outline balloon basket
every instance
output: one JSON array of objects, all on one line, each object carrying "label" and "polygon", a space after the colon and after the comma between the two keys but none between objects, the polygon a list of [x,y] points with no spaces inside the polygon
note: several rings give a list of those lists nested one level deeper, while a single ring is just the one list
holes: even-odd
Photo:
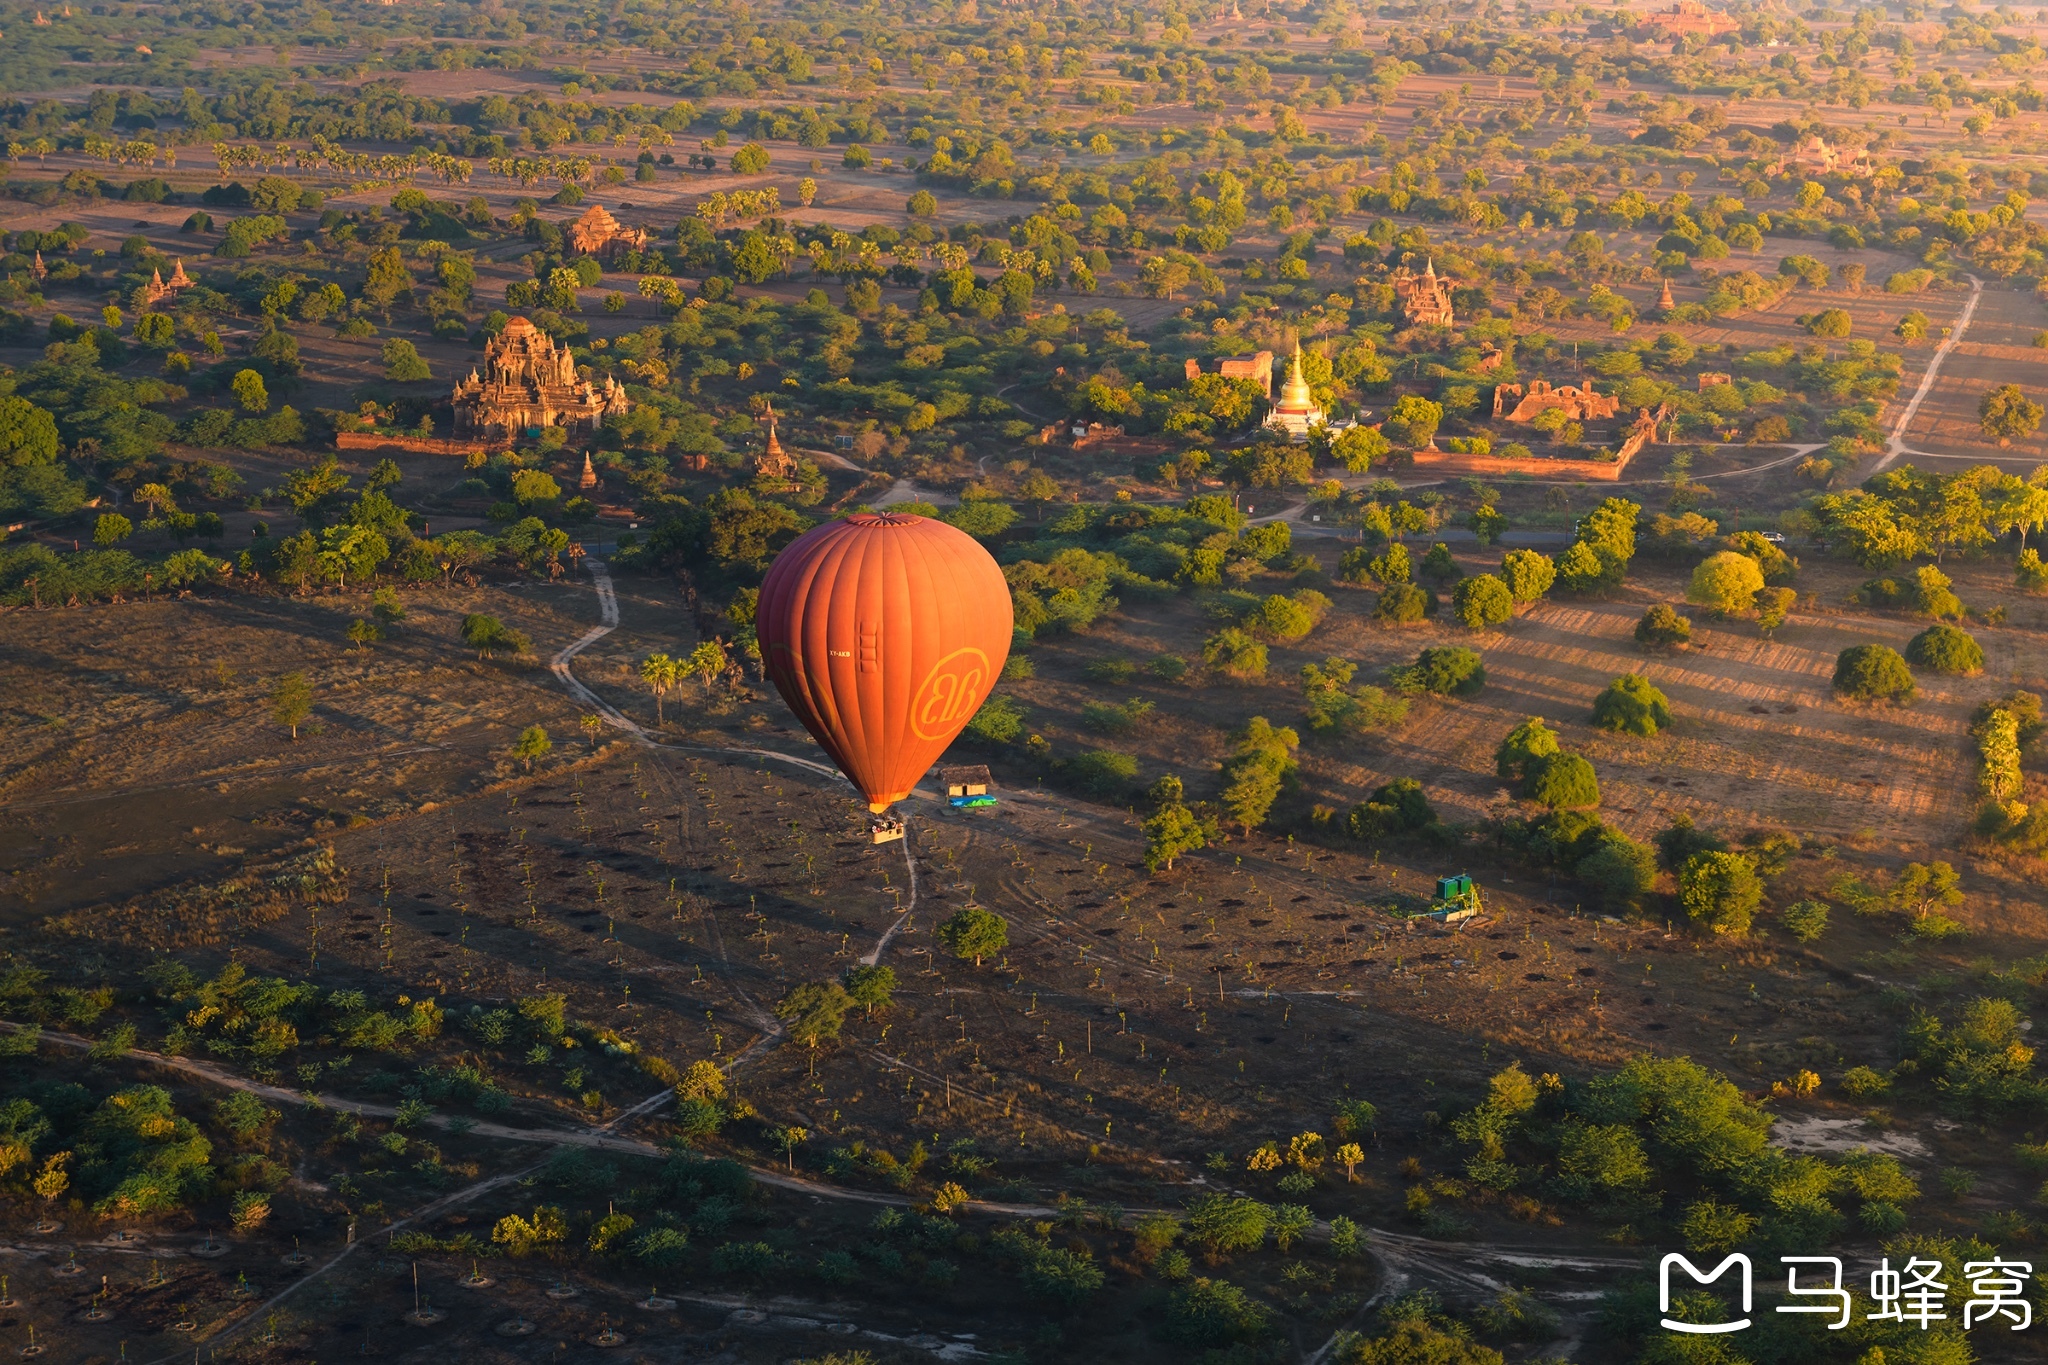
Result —
[{"label": "balloon basket", "polygon": [[904,822],[900,819],[891,817],[882,817],[871,822],[870,831],[871,842],[876,845],[903,840],[905,836]]}]

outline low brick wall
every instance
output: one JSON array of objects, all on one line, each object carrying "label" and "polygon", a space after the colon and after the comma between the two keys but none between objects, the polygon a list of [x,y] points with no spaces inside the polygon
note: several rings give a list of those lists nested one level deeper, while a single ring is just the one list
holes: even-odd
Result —
[{"label": "low brick wall", "polygon": [[1551,481],[1617,481],[1630,463],[1628,457],[1611,462],[1536,458],[1516,459],[1439,451],[1415,453],[1413,467],[1439,472],[1483,475],[1522,474]]},{"label": "low brick wall", "polygon": [[433,437],[386,435],[372,433],[351,432],[335,434],[336,450],[368,450],[393,449],[407,452],[461,456],[504,448],[504,444]]}]

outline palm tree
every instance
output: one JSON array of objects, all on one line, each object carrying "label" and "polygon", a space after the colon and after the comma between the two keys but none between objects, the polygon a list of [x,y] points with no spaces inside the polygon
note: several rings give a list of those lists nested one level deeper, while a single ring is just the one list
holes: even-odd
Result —
[{"label": "palm tree", "polygon": [[657,724],[665,724],[662,706],[666,693],[677,685],[682,675],[682,665],[666,653],[656,653],[645,658],[640,667],[640,675],[654,696],[657,703]]}]

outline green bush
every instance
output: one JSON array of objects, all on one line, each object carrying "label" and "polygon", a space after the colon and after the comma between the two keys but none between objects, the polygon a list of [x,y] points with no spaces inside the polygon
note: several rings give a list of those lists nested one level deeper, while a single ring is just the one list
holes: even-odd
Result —
[{"label": "green bush", "polygon": [[996,745],[1012,743],[1023,733],[1025,726],[1025,711],[1013,697],[997,693],[988,698],[967,725],[965,732],[974,739],[986,744]]},{"label": "green bush", "polygon": [[1666,696],[1643,675],[1627,674],[1614,679],[1595,700],[1592,711],[1593,725],[1612,731],[1644,737],[1652,737],[1671,724],[1672,714]]},{"label": "green bush", "polygon": [[728,1242],[716,1249],[712,1257],[712,1268],[716,1273],[757,1278],[763,1278],[772,1273],[782,1265],[782,1259],[768,1243],[756,1241],[746,1243]]},{"label": "green bush", "polygon": [[1059,765],[1066,775],[1084,790],[1097,795],[1114,794],[1137,776],[1138,764],[1134,757],[1113,750],[1099,749],[1086,752],[1064,761]]},{"label": "green bush", "polygon": [[1524,795],[1532,800],[1556,810],[1597,807],[1601,801],[1596,772],[1592,764],[1580,755],[1560,751],[1530,765]]},{"label": "green bush", "polygon": [[1487,677],[1480,656],[1476,651],[1458,646],[1427,647],[1419,653],[1414,664],[1390,668],[1387,675],[1394,687],[1405,695],[1473,696],[1483,689]]},{"label": "green bush", "polygon": [[673,1266],[680,1261],[687,1247],[687,1234],[683,1229],[662,1227],[643,1232],[632,1244],[632,1253],[635,1259],[646,1265],[662,1268]]},{"label": "green bush", "polygon": [[1234,679],[1248,681],[1265,676],[1269,657],[1266,646],[1246,631],[1237,627],[1226,627],[1204,642],[1203,657],[1204,665]]},{"label": "green bush", "polygon": [[1458,578],[1462,573],[1447,545],[1437,541],[1425,555],[1420,571],[1423,576],[1439,581],[1448,581]]},{"label": "green bush", "polygon": [[1402,582],[1388,585],[1380,594],[1373,612],[1375,619],[1393,624],[1412,624],[1423,620],[1434,612],[1435,599],[1429,592],[1411,583]]},{"label": "green bush", "polygon": [[1669,605],[1659,604],[1647,609],[1635,628],[1634,637],[1638,644],[1648,648],[1669,648],[1689,643],[1692,623]]},{"label": "green bush", "polygon": [[1476,630],[1503,623],[1513,618],[1515,599],[1507,584],[1493,574],[1481,574],[1461,580],[1453,594],[1453,614],[1469,628]]},{"label": "green bush", "polygon": [[1572,871],[1576,879],[1596,896],[1604,909],[1631,909],[1654,887],[1657,870],[1655,850],[1615,830],[1607,830],[1601,834],[1593,851],[1578,861]]},{"label": "green bush", "polygon": [[1155,708],[1155,704],[1145,699],[1134,699],[1120,704],[1090,702],[1083,705],[1080,718],[1083,727],[1107,735],[1124,735],[1136,730],[1140,724]]},{"label": "green bush", "polygon": [[1840,1085],[1843,1092],[1853,1098],[1868,1098],[1886,1094],[1891,1088],[1891,1080],[1883,1074],[1867,1066],[1857,1066],[1844,1073]]},{"label": "green bush", "polygon": [[1818,940],[1825,932],[1829,922],[1830,908],[1826,903],[1814,900],[1803,900],[1786,907],[1779,916],[1786,929],[1798,942],[1809,943]]},{"label": "green bush", "polygon": [[1701,852],[1689,858],[1678,874],[1679,901],[1690,918],[1715,933],[1738,936],[1747,933],[1764,889],[1750,857],[1730,852]]},{"label": "green bush", "polygon": [[1274,1215],[1271,1207],[1251,1198],[1219,1194],[1204,1195],[1190,1205],[1185,1224],[1185,1235],[1213,1257],[1259,1249],[1272,1229]]},{"label": "green bush", "polygon": [[1904,656],[1910,663],[1945,674],[1972,675],[1982,672],[1985,664],[1985,655],[1980,645],[1967,632],[1948,624],[1936,624],[1917,634],[1909,643]]},{"label": "green bush", "polygon": [[1268,1322],[1266,1310],[1234,1284],[1221,1280],[1198,1278],[1173,1292],[1169,1300],[1166,1335],[1174,1342],[1191,1347],[1218,1346],[1233,1342],[1254,1340],[1266,1331]]},{"label": "green bush", "polygon": [[1850,647],[1839,654],[1833,678],[1833,688],[1837,694],[1853,700],[1909,702],[1917,695],[1917,689],[1905,660],[1894,650],[1882,645],[1869,644]]},{"label": "green bush", "polygon": [[1376,839],[1392,834],[1423,828],[1436,823],[1437,816],[1416,778],[1402,778],[1378,787],[1365,801],[1353,807],[1347,818],[1347,829],[1353,838]]}]

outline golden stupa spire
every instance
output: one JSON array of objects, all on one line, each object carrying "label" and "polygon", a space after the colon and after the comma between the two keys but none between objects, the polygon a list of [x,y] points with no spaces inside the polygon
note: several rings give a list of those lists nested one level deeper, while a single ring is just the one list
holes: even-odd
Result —
[{"label": "golden stupa spire", "polygon": [[1303,375],[1301,350],[1297,336],[1295,342],[1288,377],[1283,386],[1280,407],[1292,410],[1304,410],[1313,405],[1313,394]]}]

